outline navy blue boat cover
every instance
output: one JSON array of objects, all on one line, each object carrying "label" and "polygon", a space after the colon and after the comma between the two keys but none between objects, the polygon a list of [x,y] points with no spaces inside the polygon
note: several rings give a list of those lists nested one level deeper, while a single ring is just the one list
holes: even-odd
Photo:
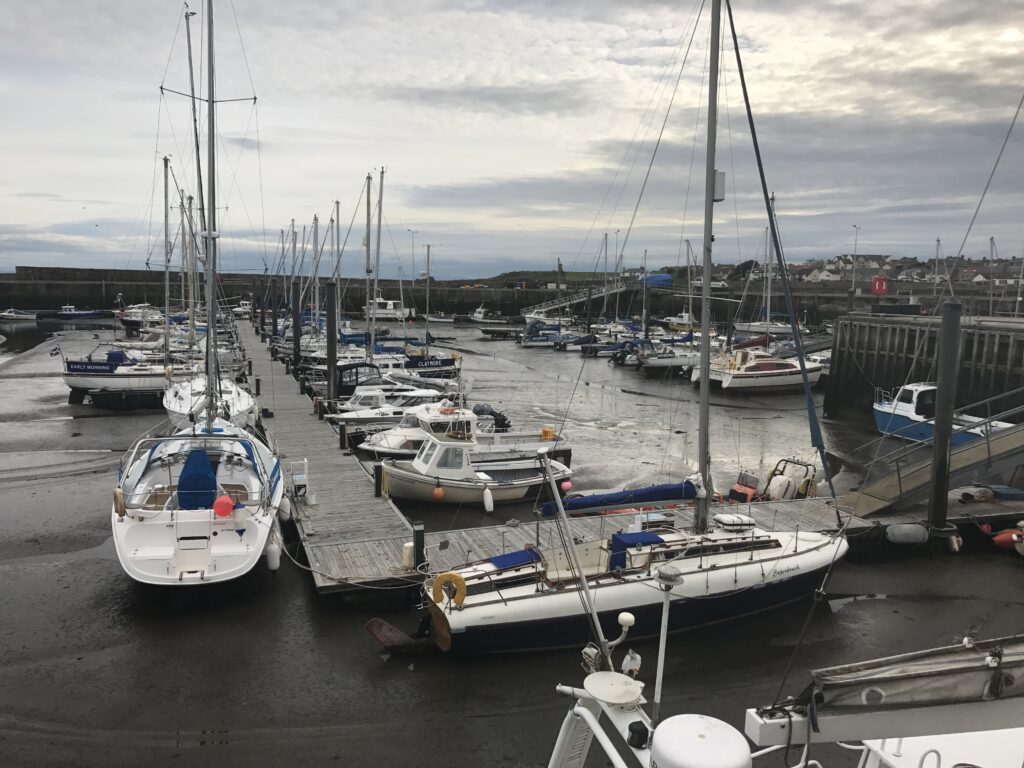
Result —
[{"label": "navy blue boat cover", "polygon": [[177,490],[179,508],[186,510],[194,510],[211,508],[215,499],[217,488],[216,477],[210,464],[208,453],[201,449],[192,449],[189,454],[179,476]]},{"label": "navy blue boat cover", "polygon": [[[575,497],[563,500],[563,506],[567,512],[605,506],[609,506],[621,504],[696,499],[696,488],[690,481],[680,483],[664,484],[615,492]],[[554,500],[544,503],[541,515],[550,517],[556,514],[557,510]]]},{"label": "navy blue boat cover", "polygon": [[536,562],[540,560],[539,554],[534,549],[523,549],[490,558],[490,562],[498,569],[508,568],[528,564],[532,562]]},{"label": "navy blue boat cover", "polygon": [[616,533],[611,536],[611,554],[609,562],[609,569],[613,571],[625,567],[626,561],[626,551],[628,547],[633,546],[658,544],[664,542],[661,537],[651,532],[644,531],[631,533]]}]

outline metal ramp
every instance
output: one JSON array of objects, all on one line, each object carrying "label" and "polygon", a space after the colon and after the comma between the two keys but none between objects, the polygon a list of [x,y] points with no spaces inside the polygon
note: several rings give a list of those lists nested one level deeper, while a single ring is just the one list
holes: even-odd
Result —
[{"label": "metal ramp", "polygon": [[551,300],[523,308],[521,314],[540,312],[567,307],[575,304],[616,294],[631,288],[635,285],[633,281],[620,280],[610,282],[606,288],[603,284],[593,287],[587,291],[582,291],[560,298]]},{"label": "metal ramp", "polygon": [[[880,458],[875,461],[894,465],[893,471],[841,499],[839,503],[861,518],[882,512],[898,504],[925,499],[930,489],[932,460],[927,448],[916,446]],[[1024,424],[993,432],[986,431],[985,436],[952,448],[950,455],[950,487],[991,480],[994,475],[1011,470],[1024,463]]]}]

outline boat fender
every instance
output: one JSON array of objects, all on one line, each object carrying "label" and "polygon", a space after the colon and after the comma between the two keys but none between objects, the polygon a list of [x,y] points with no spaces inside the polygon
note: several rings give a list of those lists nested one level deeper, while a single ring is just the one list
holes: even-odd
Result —
[{"label": "boat fender", "polygon": [[113,499],[114,509],[119,518],[124,518],[126,512],[123,489],[119,486],[113,488]]},{"label": "boat fender", "polygon": [[962,538],[958,535],[955,534],[948,537],[946,541],[947,547],[947,551],[951,554],[956,554],[960,552],[962,545]]},{"label": "boat fender", "polygon": [[277,511],[278,517],[281,522],[285,522],[291,519],[292,515],[291,503],[289,498],[283,495]]},{"label": "boat fender", "polygon": [[268,544],[265,552],[268,569],[273,572],[279,570],[281,562],[281,546],[275,539]]},{"label": "boat fender", "polygon": [[490,513],[494,511],[494,502],[493,495],[489,487],[485,486],[483,493],[483,503],[485,512]]},{"label": "boat fender", "polygon": [[438,575],[433,581],[432,592],[433,601],[438,604],[442,603],[446,595],[445,588],[450,584],[454,589],[454,595],[451,599],[454,604],[461,607],[465,600],[467,592],[466,584],[464,579],[460,574],[449,571]]},{"label": "boat fender", "polygon": [[807,477],[802,480],[798,489],[797,498],[815,498],[817,495],[817,485],[815,482],[813,477]]}]

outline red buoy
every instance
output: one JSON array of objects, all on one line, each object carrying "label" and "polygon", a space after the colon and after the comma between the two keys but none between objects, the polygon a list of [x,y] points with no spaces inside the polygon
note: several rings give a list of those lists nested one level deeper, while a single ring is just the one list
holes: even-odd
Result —
[{"label": "red buoy", "polygon": [[232,514],[234,507],[234,501],[228,496],[224,495],[219,497],[214,501],[213,508],[214,512],[217,517],[226,517]]}]

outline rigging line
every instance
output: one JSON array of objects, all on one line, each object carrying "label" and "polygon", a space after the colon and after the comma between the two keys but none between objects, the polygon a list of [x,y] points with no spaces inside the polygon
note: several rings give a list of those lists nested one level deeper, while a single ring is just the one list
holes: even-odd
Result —
[{"label": "rigging line", "polygon": [[[962,256],[963,250],[992,182],[1004,152],[1024,103],[1024,94],[1022,94],[1011,121],[983,190],[960,245],[955,255]],[[947,280],[947,285],[951,298],[955,298],[952,280]]]},{"label": "rigging line", "polygon": [[768,218],[786,306],[793,332],[796,358],[800,368],[808,417],[808,424],[812,445],[818,449],[824,475],[829,487],[831,497],[835,501],[836,495],[831,473],[828,466],[825,445],[812,395],[795,308],[773,206],[770,197],[743,68],[730,0],[726,0],[726,5],[739,78],[764,202]]},{"label": "rigging line", "polygon": [[230,5],[238,36],[243,60],[245,64],[247,74],[253,93],[253,97],[254,103],[256,98],[255,88],[249,63],[247,57],[245,46],[237,16],[234,0],[230,0]]},{"label": "rigging line", "polygon": [[[604,209],[605,204],[616,182],[644,122],[644,118],[641,118],[627,148],[623,153],[618,166],[611,181],[606,188],[604,194],[592,221],[576,255],[570,264],[570,268],[577,263]],[[678,55],[677,51],[684,40],[689,24],[688,22],[684,27],[669,59],[658,82],[652,92],[643,114],[645,115],[650,108],[658,91],[662,89],[661,83],[671,69]]]},{"label": "rigging line", "polygon": [[[146,268],[149,269],[149,263],[153,250],[152,236],[153,216],[153,209],[155,198],[155,193],[157,173],[157,164],[156,159],[159,158],[159,143],[160,129],[162,122],[162,111],[158,104],[158,112],[157,133],[154,150],[154,155],[153,170],[150,188],[149,213],[149,225],[147,233],[147,239],[149,243],[148,252],[146,260]],[[130,251],[128,262],[130,263],[132,253]],[[138,236],[133,244],[133,252],[135,243],[138,241]],[[139,236],[141,236],[141,225],[140,230]]]},{"label": "rigging line", "polygon": [[265,193],[263,181],[262,166],[262,147],[258,107],[254,100],[254,104],[256,127],[256,142],[258,183],[260,200],[260,212],[262,240],[262,251],[261,256],[264,268],[264,274],[267,274],[269,268],[267,260],[267,236],[265,202]]},{"label": "rigging line", "polygon": [[[655,160],[661,143],[674,102],[696,33],[697,26],[695,23],[686,49],[673,90],[662,124],[659,134],[654,146],[652,153],[630,221],[622,241],[617,257],[621,256],[625,249],[630,237],[646,187],[650,178]],[[704,7],[703,1],[700,8]]]},{"label": "rigging line", "polygon": [[[178,21],[168,53],[167,61],[161,79],[161,88],[166,80],[178,35],[180,31],[181,24],[184,17],[184,13],[179,13],[178,17]],[[183,3],[183,7],[187,9],[189,5],[187,3]]]},{"label": "rigging line", "polygon": [[[238,177],[237,173],[244,148],[254,116],[256,107],[254,102],[249,114],[249,118],[244,132],[239,144],[238,154],[234,166],[229,165],[232,176],[232,181],[227,193],[224,197],[224,209],[227,210],[230,195],[236,191],[241,192],[238,182]],[[258,240],[257,232],[254,226],[243,196],[239,196],[239,202],[244,212],[254,239]],[[220,143],[224,148],[225,155],[227,150],[225,137],[220,135]],[[267,264],[264,258],[264,267]]]}]

